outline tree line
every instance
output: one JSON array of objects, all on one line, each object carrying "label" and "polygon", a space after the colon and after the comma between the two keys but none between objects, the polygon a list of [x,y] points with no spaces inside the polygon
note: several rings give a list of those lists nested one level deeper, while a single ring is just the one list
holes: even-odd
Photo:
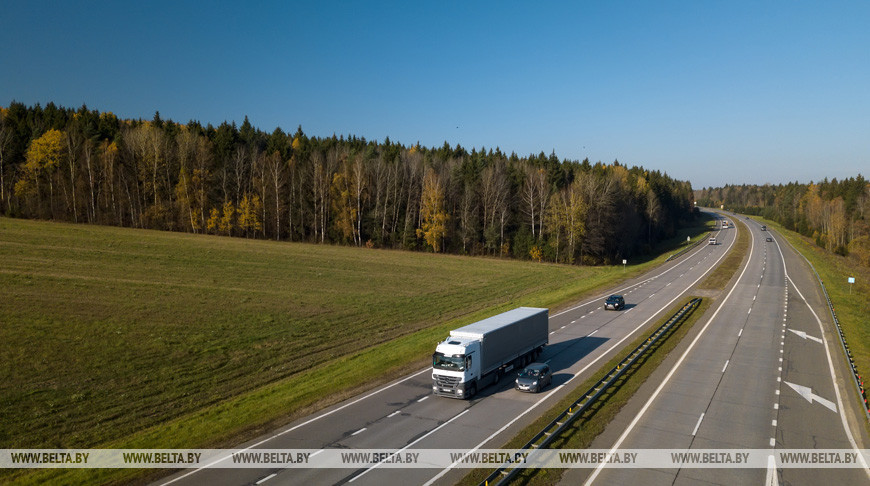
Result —
[{"label": "tree line", "polygon": [[697,204],[714,207],[724,206],[729,209],[743,213],[757,215],[776,221],[788,229],[795,231],[813,239],[818,246],[844,256],[851,254],[863,265],[870,266],[870,184],[863,176],[859,176],[841,180],[836,179],[807,184],[797,183],[774,185],[727,185],[721,188],[705,188],[696,192]]},{"label": "tree line", "polygon": [[693,218],[694,195],[689,182],[676,180],[660,172],[613,163],[561,160],[553,153],[521,157],[491,149],[467,149],[445,143],[440,147],[407,146],[389,141],[369,141],[355,136],[309,137],[299,127],[294,134],[275,128],[270,134],[254,127],[246,117],[241,126],[225,122],[216,127],[192,121],[182,125],[155,114],[152,120],[132,120],[86,108],[72,109],[50,104],[29,106],[14,102],[0,110],[0,215],[255,238],[523,258],[544,261],[589,264],[608,263],[649,251],[661,239],[672,237],[680,226]]}]

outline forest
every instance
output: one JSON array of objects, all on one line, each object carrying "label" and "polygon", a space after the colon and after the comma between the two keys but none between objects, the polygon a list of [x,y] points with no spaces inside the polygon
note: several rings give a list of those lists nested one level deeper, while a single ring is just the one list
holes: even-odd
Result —
[{"label": "forest", "polygon": [[193,121],[184,124],[162,119],[157,111],[151,120],[122,119],[109,112],[59,107],[50,102],[45,107],[14,102],[0,109],[0,214],[7,216],[265,239],[505,257],[572,264],[606,264],[651,252],[657,242],[675,236],[677,230],[697,217],[691,183],[677,180],[661,172],[614,163],[560,160],[555,153],[521,156],[484,148],[468,150],[460,146],[423,147],[418,143],[408,146],[386,139],[381,142],[349,136],[309,137],[299,127],[293,134],[276,127],[270,134],[254,127],[246,117],[241,125],[225,122],[216,127]]},{"label": "forest", "polygon": [[776,221],[785,227],[813,239],[818,246],[844,256],[851,255],[862,265],[870,267],[870,184],[863,176],[859,176],[841,180],[836,179],[807,184],[797,183],[774,185],[727,185],[721,188],[706,188],[696,191],[695,196],[699,205],[714,207],[722,207],[742,213],[757,215]]}]

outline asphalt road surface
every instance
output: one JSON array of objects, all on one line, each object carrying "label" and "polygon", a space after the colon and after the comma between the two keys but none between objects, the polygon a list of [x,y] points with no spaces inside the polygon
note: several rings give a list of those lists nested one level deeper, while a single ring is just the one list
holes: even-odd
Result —
[{"label": "asphalt road surface", "polygon": [[[805,261],[783,239],[746,220],[752,236],[751,255],[735,285],[710,319],[705,316],[663,367],[641,389],[592,447],[604,449],[829,449],[853,449],[866,447],[862,417],[840,345],[817,282]],[[683,484],[870,484],[870,475],[865,468],[777,468],[774,463],[765,469],[721,468],[712,469],[694,468],[629,469],[625,468],[572,469],[563,476],[563,484],[623,485],[628,484],[662,485]]]},{"label": "asphalt road surface", "polygon": [[[423,369],[389,384],[299,420],[251,442],[239,445],[239,449],[392,449],[396,450],[497,448],[569,392],[655,322],[671,306],[687,300],[688,290],[706,276],[734,244],[736,229],[718,230],[718,245],[702,244],[680,257],[633,281],[557,313],[551,313],[549,321],[550,341],[538,361],[548,361],[553,371],[553,384],[538,394],[525,394],[512,389],[513,373],[507,375],[497,384],[484,389],[471,401],[434,396],[431,392],[431,369]],[[453,484],[468,472],[460,468],[434,469],[394,469],[377,467],[356,469],[242,469],[204,467],[179,471],[155,484],[267,485],[376,484]],[[603,299],[610,293],[624,294],[627,305],[624,311],[603,311]],[[782,295],[775,295],[776,302],[781,303]]]}]

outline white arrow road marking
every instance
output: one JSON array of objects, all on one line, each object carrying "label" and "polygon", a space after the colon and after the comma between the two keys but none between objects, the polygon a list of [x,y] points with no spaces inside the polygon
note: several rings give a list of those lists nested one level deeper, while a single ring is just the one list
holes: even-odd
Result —
[{"label": "white arrow road marking", "polygon": [[811,388],[795,384],[785,381],[786,384],[811,403],[815,400],[816,401],[832,411],[836,413],[836,406],[833,402],[818,396],[813,393]]},{"label": "white arrow road marking", "polygon": [[823,342],[822,339],[812,336],[808,335],[804,332],[802,331],[798,331],[793,329],[789,329],[789,330],[805,340],[808,339],[812,340],[821,344]]}]

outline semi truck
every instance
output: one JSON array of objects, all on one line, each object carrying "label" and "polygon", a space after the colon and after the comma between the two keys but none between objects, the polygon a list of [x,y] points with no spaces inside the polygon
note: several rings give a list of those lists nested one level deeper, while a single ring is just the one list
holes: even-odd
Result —
[{"label": "semi truck", "polygon": [[474,396],[480,389],[497,382],[506,372],[534,361],[548,342],[548,308],[520,307],[451,331],[449,336],[438,344],[433,355],[432,386],[434,395],[468,399]]}]

